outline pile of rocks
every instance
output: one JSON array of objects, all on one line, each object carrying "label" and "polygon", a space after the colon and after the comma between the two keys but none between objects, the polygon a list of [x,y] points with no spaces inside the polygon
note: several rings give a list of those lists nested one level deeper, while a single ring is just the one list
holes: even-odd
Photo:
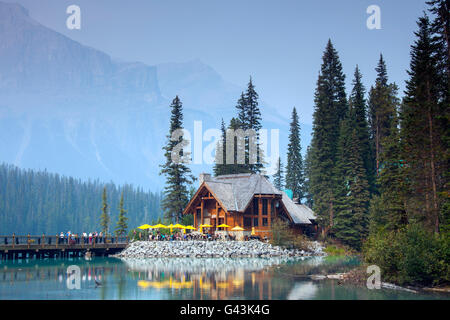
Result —
[{"label": "pile of rocks", "polygon": [[314,251],[309,252],[294,249],[290,250],[279,247],[263,242],[257,240],[245,241],[203,241],[193,240],[191,241],[139,241],[131,243],[128,247],[121,252],[115,255],[115,257],[122,258],[141,258],[164,257],[265,257],[288,256],[306,256],[315,255]]}]

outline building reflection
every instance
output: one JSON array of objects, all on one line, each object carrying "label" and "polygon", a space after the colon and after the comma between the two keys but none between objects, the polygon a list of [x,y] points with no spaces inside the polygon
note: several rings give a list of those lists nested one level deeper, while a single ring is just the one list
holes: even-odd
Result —
[{"label": "building reflection", "polygon": [[130,271],[137,280],[137,285],[140,290],[171,290],[173,296],[178,298],[195,299],[236,299],[250,296],[254,299],[272,299],[279,296],[289,283],[273,285],[273,272],[277,265],[284,263],[290,258],[270,258],[266,259],[256,258],[242,258],[238,259],[222,258],[187,259],[183,258],[175,259],[154,258],[142,260],[135,259],[123,259]]},{"label": "building reflection", "polygon": [[[315,271],[319,262],[312,259],[298,262],[299,258],[278,257],[266,258],[162,258],[140,259],[94,259],[90,261],[80,260],[50,260],[37,262],[32,260],[16,263],[0,264],[0,299],[2,290],[22,290],[32,284],[37,288],[50,288],[67,289],[67,281],[70,275],[66,273],[69,266],[76,265],[80,268],[81,289],[96,290],[91,292],[93,298],[106,299],[209,299],[213,300],[242,299],[267,300],[274,299],[312,299],[317,293],[317,283],[309,280],[293,281],[299,274],[309,274],[311,270]],[[72,290],[69,294],[76,294]]]}]

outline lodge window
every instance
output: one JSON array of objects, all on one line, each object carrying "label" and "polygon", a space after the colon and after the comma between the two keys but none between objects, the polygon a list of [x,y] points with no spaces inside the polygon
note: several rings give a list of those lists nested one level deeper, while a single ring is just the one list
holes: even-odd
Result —
[{"label": "lodge window", "polygon": [[253,221],[253,225],[254,227],[258,227],[258,218],[254,218]]},{"label": "lodge window", "polygon": [[268,200],[266,199],[262,199],[262,213],[263,215],[267,215],[268,213]]},{"label": "lodge window", "polygon": [[268,218],[263,218],[262,221],[262,225],[264,226],[268,226]]},{"label": "lodge window", "polygon": [[253,201],[253,214],[258,215],[259,213],[258,198],[254,198]]},{"label": "lodge window", "polygon": [[244,217],[244,227],[251,227],[251,218]]}]

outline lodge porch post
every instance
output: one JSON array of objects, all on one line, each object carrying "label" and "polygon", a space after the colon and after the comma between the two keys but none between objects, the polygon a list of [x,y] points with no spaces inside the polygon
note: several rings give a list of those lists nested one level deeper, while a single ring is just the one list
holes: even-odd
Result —
[{"label": "lodge porch post", "polygon": [[204,211],[203,213],[204,209],[204,201],[205,200],[201,199],[201,219],[200,223],[201,225],[204,224],[203,217],[204,219]]},{"label": "lodge porch post", "polygon": [[197,228],[197,208],[195,207],[193,211],[194,221],[194,227]]},{"label": "lodge porch post", "polygon": [[258,199],[258,227],[259,229],[262,225],[262,199],[260,196]]}]

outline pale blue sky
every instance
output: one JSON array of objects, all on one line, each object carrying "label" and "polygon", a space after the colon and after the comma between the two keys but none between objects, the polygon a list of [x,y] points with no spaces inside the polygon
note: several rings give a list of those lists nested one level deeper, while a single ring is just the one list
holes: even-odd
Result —
[{"label": "pale blue sky", "polygon": [[[140,61],[151,65],[167,62],[182,62],[197,58],[214,68],[224,79],[243,87],[251,74],[262,99],[288,117],[294,105],[298,108],[303,123],[312,123],[313,96],[322,54],[328,38],[331,38],[340,55],[347,78],[347,92],[351,90],[350,85],[355,65],[359,64],[367,89],[375,78],[375,68],[380,52],[385,56],[391,81],[395,81],[403,91],[409,60],[410,46],[414,39],[413,33],[416,29],[416,21],[426,7],[425,0],[318,0],[314,1],[288,0],[228,0],[224,1],[208,0],[7,0],[2,1],[17,2],[29,9],[30,15],[41,23],[82,43],[103,51],[114,57],[129,61]],[[65,24],[67,16],[66,7],[72,4],[80,5],[82,17],[81,30],[68,30]],[[381,7],[381,30],[370,30],[366,27],[367,7],[373,3]]]}]

